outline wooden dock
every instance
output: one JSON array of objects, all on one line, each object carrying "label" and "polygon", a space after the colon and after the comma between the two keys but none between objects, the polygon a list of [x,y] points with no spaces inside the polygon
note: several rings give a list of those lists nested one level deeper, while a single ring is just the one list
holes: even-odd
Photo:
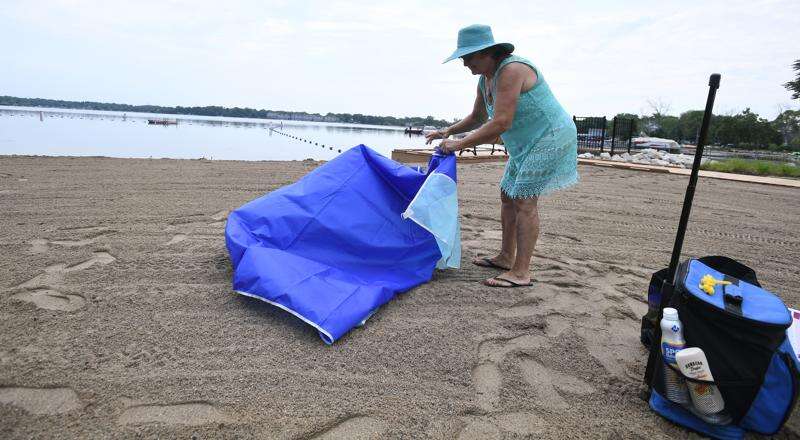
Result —
[{"label": "wooden dock", "polygon": [[[506,161],[508,157],[501,148],[496,148],[492,155],[490,149],[479,148],[476,155],[472,150],[464,152],[460,155],[456,152],[457,162],[471,163],[494,162],[502,162]],[[392,151],[391,158],[397,162],[406,163],[428,163],[434,151],[433,149],[397,149]]]},{"label": "wooden dock", "polygon": [[[800,188],[800,180],[765,176],[761,176],[727,173],[713,171],[699,170],[699,177],[788,187]],[[685,175],[690,175],[692,170],[685,168],[669,167],[592,159],[586,159],[578,158],[578,164],[652,172]],[[392,151],[392,160],[404,163],[427,163],[433,153],[433,149],[397,149]],[[456,154],[458,163],[506,162],[508,156],[501,151],[496,151],[490,155],[490,150],[478,149],[477,154],[466,152],[461,155]]]}]

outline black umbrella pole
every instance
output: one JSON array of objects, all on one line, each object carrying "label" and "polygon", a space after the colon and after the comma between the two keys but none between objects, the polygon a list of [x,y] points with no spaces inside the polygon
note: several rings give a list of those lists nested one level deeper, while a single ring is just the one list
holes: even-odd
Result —
[{"label": "black umbrella pole", "polygon": [[721,75],[715,73],[710,76],[709,85],[709,90],[694,160],[692,169],[684,201],[669,268],[667,283],[673,283],[679,261],[685,234],[690,214],[704,148],[711,119],[716,92],[720,84]]}]

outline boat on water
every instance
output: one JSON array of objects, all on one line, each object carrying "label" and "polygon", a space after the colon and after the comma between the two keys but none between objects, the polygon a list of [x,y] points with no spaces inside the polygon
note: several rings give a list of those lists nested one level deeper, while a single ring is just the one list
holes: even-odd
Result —
[{"label": "boat on water", "polygon": [[434,132],[439,129],[437,127],[429,126],[416,127],[412,126],[407,126],[404,131],[407,134],[426,134]]},{"label": "boat on water", "polygon": [[177,119],[169,119],[163,118],[161,119],[148,119],[148,124],[153,125],[177,125]]}]

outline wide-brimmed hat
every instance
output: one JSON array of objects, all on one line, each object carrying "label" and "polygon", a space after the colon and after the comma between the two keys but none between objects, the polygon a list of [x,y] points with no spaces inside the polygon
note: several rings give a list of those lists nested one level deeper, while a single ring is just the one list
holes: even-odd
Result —
[{"label": "wide-brimmed hat", "polygon": [[492,46],[502,46],[508,50],[508,52],[513,52],[514,48],[513,44],[509,43],[495,43],[493,35],[490,26],[485,25],[475,24],[461,29],[458,33],[457,48],[452,55],[442,62],[445,63],[457,58],[473,53]]}]

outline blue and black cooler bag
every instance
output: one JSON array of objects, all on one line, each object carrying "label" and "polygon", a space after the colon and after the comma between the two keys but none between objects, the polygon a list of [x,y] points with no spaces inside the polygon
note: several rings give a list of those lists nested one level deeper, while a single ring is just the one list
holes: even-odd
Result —
[{"label": "blue and black cooler bag", "polygon": [[[705,353],[714,381],[704,382],[684,377],[687,381],[717,386],[724,400],[727,424],[708,423],[696,415],[692,408],[667,400],[664,388],[664,372],[666,368],[674,368],[663,361],[660,348],[661,331],[658,325],[654,326],[645,380],[651,391],[649,403],[652,409],[670,421],[711,437],[726,439],[742,438],[746,430],[768,435],[775,434],[785,423],[792,411],[798,394],[800,365],[786,336],[786,331],[791,323],[790,313],[779,297],[761,288],[752,269],[730,258],[714,256],[688,260],[679,266],[674,281],[675,289],[668,298],[660,298],[662,307],[672,307],[678,310],[687,347],[700,347]],[[706,275],[731,284],[720,283],[713,286],[713,293],[707,293],[700,285]]]}]

